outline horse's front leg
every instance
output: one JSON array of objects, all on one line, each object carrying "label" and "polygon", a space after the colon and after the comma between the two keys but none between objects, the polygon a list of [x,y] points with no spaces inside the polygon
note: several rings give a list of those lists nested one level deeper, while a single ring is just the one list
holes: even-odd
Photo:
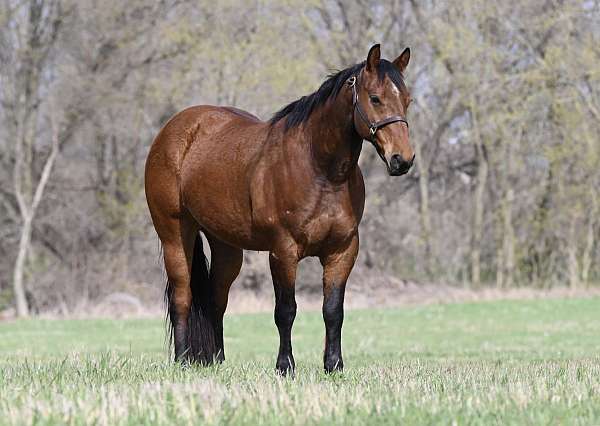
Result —
[{"label": "horse's front leg", "polygon": [[341,347],[341,333],[344,314],[344,307],[343,307],[346,282],[353,267],[358,253],[358,235],[356,235],[341,247],[337,247],[320,257],[323,268],[323,289],[324,299],[322,308],[326,331],[324,358],[324,368],[326,372],[343,371],[343,363]]},{"label": "horse's front leg", "polygon": [[277,371],[283,375],[294,374],[295,364],[292,352],[291,335],[292,326],[296,315],[295,284],[295,280],[298,261],[296,252],[292,250],[284,250],[270,253],[269,259],[275,294],[275,305],[274,318],[279,332],[280,340],[279,349],[276,366]]}]

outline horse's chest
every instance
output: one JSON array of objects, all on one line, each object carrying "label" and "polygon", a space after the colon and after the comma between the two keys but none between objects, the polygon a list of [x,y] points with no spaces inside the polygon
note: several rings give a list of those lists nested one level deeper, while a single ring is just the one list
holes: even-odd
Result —
[{"label": "horse's chest", "polygon": [[282,246],[296,246],[300,257],[318,255],[327,247],[342,244],[356,234],[362,209],[357,207],[357,200],[352,198],[350,185],[330,185],[325,182],[298,178],[291,184],[287,175],[271,174],[269,179],[260,169],[255,175],[251,188],[252,234],[269,242],[271,248]]},{"label": "horse's chest", "polygon": [[[316,255],[324,246],[328,245],[339,244],[349,239],[356,233],[358,225],[357,219],[339,204],[329,204],[307,215],[299,214],[295,217],[290,217],[287,222],[291,225],[289,228],[297,243],[301,249],[304,255]],[[293,216],[292,211],[287,214]]]}]

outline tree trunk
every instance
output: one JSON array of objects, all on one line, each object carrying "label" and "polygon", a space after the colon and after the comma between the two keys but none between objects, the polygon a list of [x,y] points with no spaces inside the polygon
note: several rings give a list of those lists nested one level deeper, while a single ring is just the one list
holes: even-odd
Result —
[{"label": "tree trunk", "polygon": [[[504,275],[504,245],[499,243],[498,242],[496,253],[496,288],[500,289],[504,288],[504,282],[505,284]],[[497,226],[497,231],[498,235],[497,236],[498,240],[504,240],[503,233],[503,226]]]},{"label": "tree trunk", "polygon": [[25,218],[22,226],[18,252],[13,271],[13,290],[15,299],[16,311],[18,317],[25,318],[29,316],[29,310],[24,285],[24,272],[25,264],[31,240],[32,226],[31,218]]},{"label": "tree trunk", "polygon": [[576,216],[572,213],[569,226],[569,230],[568,245],[567,249],[569,284],[571,289],[574,290],[579,287],[579,267],[577,257],[576,223]]},{"label": "tree trunk", "polygon": [[[483,234],[484,195],[487,181],[488,169],[488,165],[486,159],[481,159],[478,166],[477,178],[474,199],[473,223],[471,251],[471,274],[473,287],[478,289],[481,285],[481,268],[480,264],[481,248],[481,242]],[[483,151],[483,146],[478,149]]]},{"label": "tree trunk", "polygon": [[514,188],[508,188],[506,194],[504,203],[503,224],[503,255],[504,285],[505,289],[514,286],[515,254],[515,235],[512,218],[512,214],[514,201]]},{"label": "tree trunk", "polygon": [[595,230],[598,212],[598,202],[595,189],[590,189],[591,206],[591,210],[588,217],[586,232],[586,243],[582,254],[581,267],[581,282],[586,288],[589,287],[589,272],[591,268],[592,260],[592,255],[595,244]]},{"label": "tree trunk", "polygon": [[504,167],[501,167],[501,179],[502,197],[500,209],[501,211],[502,225],[501,230],[502,242],[499,250],[497,262],[497,287],[502,288],[511,288],[514,284],[515,254],[514,230],[512,214],[514,202],[514,188],[511,186],[514,166],[514,147],[519,141],[507,140],[503,142],[505,148],[503,157],[505,161]]},{"label": "tree trunk", "polygon": [[422,155],[421,143],[418,139],[415,144],[415,157],[419,173],[418,177],[419,185],[420,216],[421,234],[424,246],[425,266],[425,270],[426,276],[431,280],[434,276],[434,252],[432,248],[432,241],[431,224],[429,204],[429,171]]},{"label": "tree trunk", "polygon": [[481,253],[481,243],[483,232],[484,198],[487,181],[488,171],[488,163],[484,145],[475,108],[475,102],[472,98],[471,107],[471,114],[473,122],[474,137],[477,165],[476,185],[474,193],[473,202],[472,230],[471,247],[471,279],[473,288],[479,288],[481,285],[481,265],[480,261]]},{"label": "tree trunk", "polygon": [[31,172],[33,165],[30,163],[23,164],[21,141],[17,141],[16,158],[14,173],[15,191],[22,219],[21,234],[19,244],[19,248],[13,271],[13,288],[17,313],[17,317],[27,317],[29,312],[24,285],[24,269],[31,242],[32,226],[33,219],[41,201],[53,167],[59,149],[57,124],[52,120],[51,150],[44,164],[43,169],[33,195],[30,204],[26,195],[23,191],[23,174]]}]

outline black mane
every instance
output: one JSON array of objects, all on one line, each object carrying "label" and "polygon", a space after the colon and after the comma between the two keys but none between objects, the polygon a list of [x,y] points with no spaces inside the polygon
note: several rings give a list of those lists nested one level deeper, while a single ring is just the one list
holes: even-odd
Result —
[{"label": "black mane", "polygon": [[[310,116],[315,109],[324,104],[328,99],[336,97],[347,80],[353,76],[357,76],[360,71],[364,66],[366,62],[361,62],[343,70],[330,74],[317,91],[309,95],[304,96],[297,100],[292,102],[274,114],[270,121],[271,125],[273,125],[285,118],[285,130],[295,127],[307,121]],[[378,73],[378,77],[381,82],[386,75],[400,90],[404,84],[402,75],[399,69],[389,61],[383,59],[379,61]]]}]

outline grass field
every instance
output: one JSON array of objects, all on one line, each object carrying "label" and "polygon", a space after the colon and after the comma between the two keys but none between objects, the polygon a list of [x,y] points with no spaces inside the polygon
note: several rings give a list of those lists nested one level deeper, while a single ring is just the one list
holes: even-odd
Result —
[{"label": "grass field", "polygon": [[324,331],[320,313],[299,311],[293,333],[297,372],[296,380],[277,377],[274,371],[277,334],[270,314],[237,315],[226,318],[226,363],[212,368],[181,368],[166,361],[162,320],[36,320],[0,323],[0,424],[300,424],[330,423],[343,424],[600,424],[600,299],[583,299],[491,302],[410,307],[393,310],[347,311],[343,337],[346,372],[328,376],[321,372],[321,355]]}]

